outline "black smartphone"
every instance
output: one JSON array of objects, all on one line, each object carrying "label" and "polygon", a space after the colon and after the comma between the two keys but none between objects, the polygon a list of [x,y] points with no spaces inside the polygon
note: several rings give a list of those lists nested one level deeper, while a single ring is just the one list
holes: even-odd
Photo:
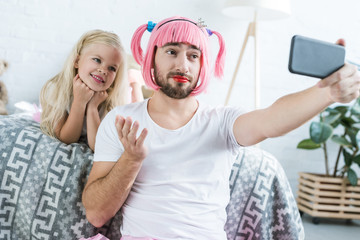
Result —
[{"label": "black smartphone", "polygon": [[345,49],[343,46],[323,41],[302,36],[298,35],[292,36],[291,45],[289,63],[289,71],[292,73],[304,75],[319,78],[325,78],[342,67],[345,62]]}]

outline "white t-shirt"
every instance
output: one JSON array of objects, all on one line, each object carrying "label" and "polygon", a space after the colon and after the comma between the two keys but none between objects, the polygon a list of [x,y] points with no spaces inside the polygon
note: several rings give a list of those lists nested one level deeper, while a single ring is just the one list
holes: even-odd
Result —
[{"label": "white t-shirt", "polygon": [[118,137],[114,123],[116,115],[120,115],[124,117],[131,116],[133,121],[137,120],[140,124],[139,133],[144,128],[148,128],[148,135],[145,140],[145,144],[148,148],[149,152],[134,183],[130,193],[122,208],[123,222],[121,234],[136,237],[150,237],[163,240],[170,239],[188,239],[205,240],[214,239],[219,240],[227,238],[224,229],[226,218],[226,207],[229,201],[229,175],[239,147],[233,134],[233,125],[236,118],[243,113],[241,110],[229,107],[210,108],[199,103],[199,107],[195,114],[189,122],[181,128],[174,130],[165,129],[157,125],[150,117],[147,110],[147,100],[114,108],[102,121],[97,134],[95,149],[94,161],[117,161],[123,152],[123,147]]}]

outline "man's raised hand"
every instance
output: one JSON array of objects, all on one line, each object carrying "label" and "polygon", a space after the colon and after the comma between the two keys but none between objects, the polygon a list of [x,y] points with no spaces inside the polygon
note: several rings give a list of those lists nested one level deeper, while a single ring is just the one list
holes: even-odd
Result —
[{"label": "man's raised hand", "polygon": [[137,133],[139,128],[139,124],[136,120],[133,124],[131,117],[124,118],[123,116],[116,116],[115,124],[118,134],[120,140],[124,147],[124,154],[130,159],[137,161],[143,161],[147,155],[148,149],[144,145],[144,141],[146,137],[148,132],[146,128],[142,130],[141,134],[137,138]]}]

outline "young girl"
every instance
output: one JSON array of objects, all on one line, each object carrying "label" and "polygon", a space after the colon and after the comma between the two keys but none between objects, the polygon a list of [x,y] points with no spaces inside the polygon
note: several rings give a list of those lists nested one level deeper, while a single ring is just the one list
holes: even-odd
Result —
[{"label": "young girl", "polygon": [[81,37],[67,59],[61,72],[47,82],[43,87],[40,94],[40,102],[42,107],[41,124],[41,129],[47,134],[54,137],[67,144],[78,142],[81,136],[87,136],[87,141],[91,149],[94,150],[95,140],[96,133],[101,120],[113,107],[127,103],[129,98],[128,93],[129,86],[128,82],[125,78],[126,64],[126,54],[122,46],[119,38],[116,34],[100,30],[94,30],[86,33]]}]

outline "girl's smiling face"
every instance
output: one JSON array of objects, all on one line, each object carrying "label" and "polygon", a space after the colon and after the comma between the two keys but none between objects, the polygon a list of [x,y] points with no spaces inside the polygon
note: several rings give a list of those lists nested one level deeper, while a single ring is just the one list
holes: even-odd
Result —
[{"label": "girl's smiling face", "polygon": [[100,44],[94,43],[84,48],[78,57],[74,65],[74,67],[78,69],[78,73],[80,78],[88,87],[94,91],[104,91],[108,89],[112,84],[115,80],[116,74],[121,63],[121,55],[118,49],[112,46],[104,44]]}]

